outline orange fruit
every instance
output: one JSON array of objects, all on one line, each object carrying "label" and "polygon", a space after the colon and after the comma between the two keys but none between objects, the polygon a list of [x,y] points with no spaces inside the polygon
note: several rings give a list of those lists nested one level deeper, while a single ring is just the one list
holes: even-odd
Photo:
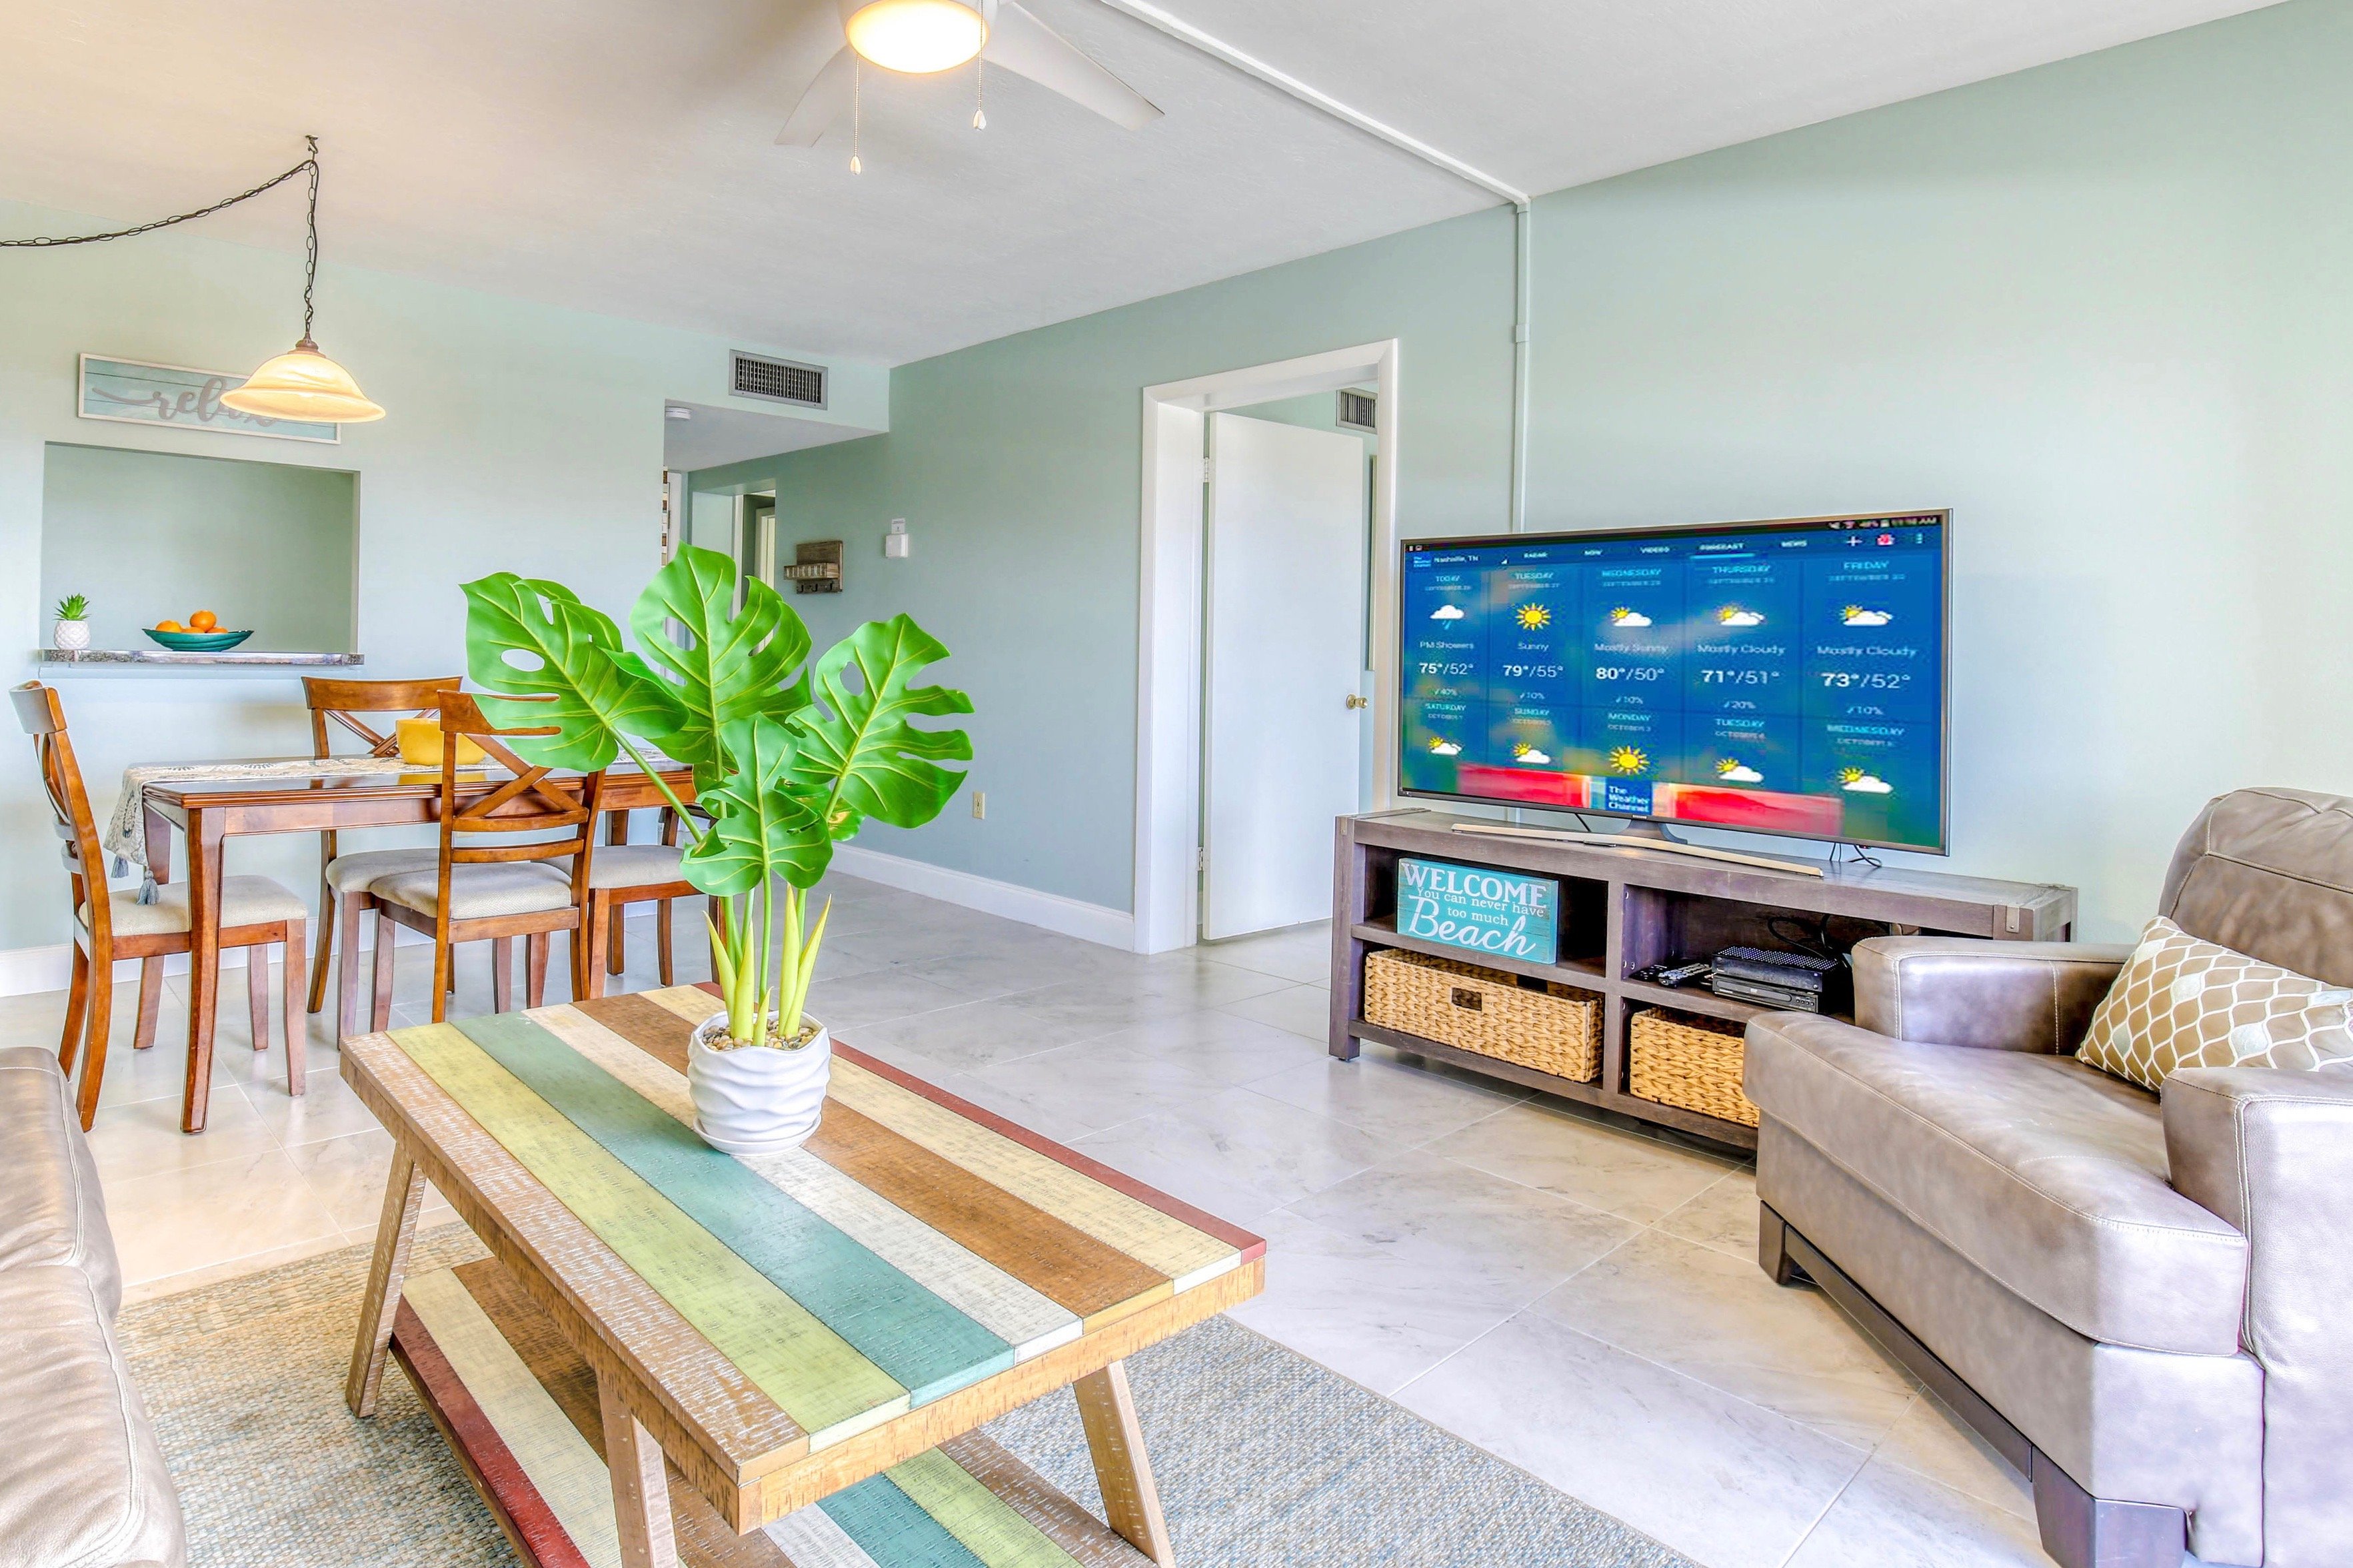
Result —
[{"label": "orange fruit", "polygon": [[187,629],[175,620],[166,619],[159,622],[154,628],[157,632],[178,633]]},{"label": "orange fruit", "polygon": [[212,632],[219,626],[218,619],[215,613],[209,610],[199,610],[190,616],[187,623],[188,630],[199,633]]}]

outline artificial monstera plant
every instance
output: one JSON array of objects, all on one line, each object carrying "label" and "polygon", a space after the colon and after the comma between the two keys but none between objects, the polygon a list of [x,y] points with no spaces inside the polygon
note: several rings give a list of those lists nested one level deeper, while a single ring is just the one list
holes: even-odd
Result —
[{"label": "artificial monstera plant", "polygon": [[[502,726],[554,727],[554,734],[512,739],[515,753],[536,765],[596,772],[625,754],[653,777],[690,832],[683,875],[695,889],[725,901],[725,919],[710,921],[713,967],[735,1044],[794,1046],[804,1037],[803,1012],[830,904],[810,921],[805,896],[825,872],[835,843],[853,837],[867,818],[912,828],[934,818],[965,777],[942,764],[972,757],[964,731],[919,729],[910,721],[973,711],[966,693],[913,681],[948,650],[904,615],[865,625],[812,661],[808,631],[773,586],[745,578],[737,609],[738,569],[726,554],[689,547],[660,569],[638,599],[629,619],[640,652],[626,650],[615,622],[559,584],[501,572],[467,584],[469,669],[487,716]],[[660,779],[641,744],[693,768],[697,802],[691,811]]]}]

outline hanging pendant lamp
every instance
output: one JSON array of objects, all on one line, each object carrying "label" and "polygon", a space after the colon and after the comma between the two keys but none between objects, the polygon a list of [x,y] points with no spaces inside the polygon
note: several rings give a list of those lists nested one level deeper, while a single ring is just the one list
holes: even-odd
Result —
[{"label": "hanging pendant lamp", "polygon": [[292,350],[265,362],[239,388],[221,395],[222,404],[255,416],[319,423],[354,424],[384,418],[385,410],[366,397],[345,369],[320,351],[311,335],[318,247],[316,214],[320,177],[316,137],[308,138],[310,184],[302,334]]}]

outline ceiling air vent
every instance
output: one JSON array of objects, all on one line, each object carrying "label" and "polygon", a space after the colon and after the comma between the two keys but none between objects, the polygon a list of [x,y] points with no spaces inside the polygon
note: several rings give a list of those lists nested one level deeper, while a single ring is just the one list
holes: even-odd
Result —
[{"label": "ceiling air vent", "polygon": [[1369,432],[1376,430],[1376,399],[1374,395],[1343,388],[1338,394],[1336,423],[1342,427]]},{"label": "ceiling air vent", "polygon": [[827,407],[828,373],[824,367],[737,352],[731,353],[731,389],[734,395],[820,409]]}]

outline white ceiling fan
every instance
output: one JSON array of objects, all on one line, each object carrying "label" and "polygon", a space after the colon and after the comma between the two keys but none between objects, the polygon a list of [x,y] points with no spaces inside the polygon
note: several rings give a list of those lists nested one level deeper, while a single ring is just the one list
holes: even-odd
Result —
[{"label": "white ceiling fan", "polygon": [[1129,130],[1138,129],[1162,115],[1160,110],[1014,0],[813,0],[791,45],[792,81],[814,66],[814,73],[776,141],[779,145],[812,146],[852,109],[858,60],[908,74],[932,74],[968,63],[977,56],[986,64],[1015,72]]}]

